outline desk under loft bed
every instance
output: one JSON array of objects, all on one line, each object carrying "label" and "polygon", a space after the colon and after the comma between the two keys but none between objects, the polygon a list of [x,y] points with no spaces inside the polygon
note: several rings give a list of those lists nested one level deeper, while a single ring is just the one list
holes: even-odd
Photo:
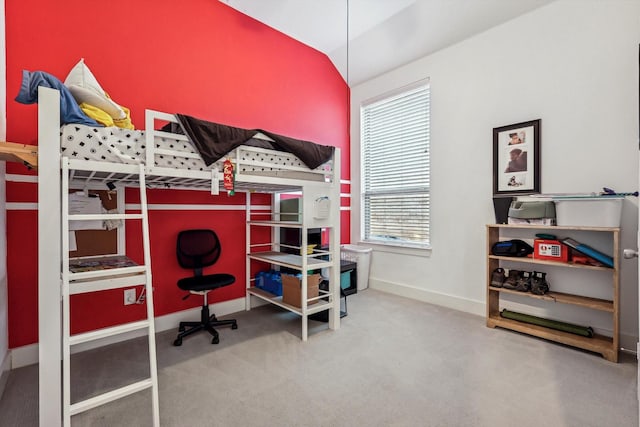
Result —
[{"label": "desk under loft bed", "polygon": [[[176,115],[147,110],[144,133],[124,142],[124,146],[135,145],[120,151],[115,160],[95,147],[79,157],[72,143],[86,130],[81,126],[60,126],[60,104],[58,91],[40,86],[38,98],[38,282],[39,328],[39,396],[40,426],[69,425],[72,415],[147,388],[152,390],[154,425],[159,424],[155,354],[153,303],[146,188],[181,189],[196,189],[215,193],[224,189],[222,160],[209,167],[201,167],[202,158],[192,148],[189,136],[167,130],[155,130],[156,123],[177,123]],[[292,154],[260,147],[242,145],[225,155],[235,166],[235,191],[273,193],[275,202],[281,193],[296,192],[301,195],[302,209],[296,221],[281,221],[275,203],[268,218],[264,216],[264,210],[253,210],[247,196],[246,298],[245,306],[248,311],[256,301],[272,303],[301,316],[302,326],[301,339],[307,340],[307,317],[322,310],[329,310],[329,329],[338,329],[340,322],[340,229],[340,150],[332,150],[331,160],[312,170]],[[148,328],[151,378],[84,402],[71,404],[69,396],[69,369],[70,347],[75,344],[141,328]],[[139,266],[126,263],[104,269],[81,269],[70,272],[68,222],[100,219],[141,221],[145,263]],[[69,294],[129,286],[134,283],[147,285],[147,322],[139,322],[71,336],[68,317]],[[307,298],[307,274],[302,274],[301,307],[282,303],[282,297],[266,294],[255,288],[251,274],[253,262],[289,267],[304,272],[317,268],[328,269],[330,287],[320,297]],[[137,187],[140,192],[140,213],[125,213],[94,215],[70,215],[68,209],[68,187],[96,186]],[[309,228],[322,228],[329,241],[328,249],[282,255],[276,230],[280,227],[291,227],[303,230],[302,237]],[[271,241],[255,243],[251,238],[252,227],[269,227],[272,231]],[[98,129],[92,131],[105,146],[111,146]],[[306,247],[305,237],[300,247]]]},{"label": "desk under loft bed", "polygon": [[0,142],[0,160],[22,163],[24,165],[29,169],[37,170],[37,161],[38,153],[37,146],[34,146],[2,141],[4,142]]}]

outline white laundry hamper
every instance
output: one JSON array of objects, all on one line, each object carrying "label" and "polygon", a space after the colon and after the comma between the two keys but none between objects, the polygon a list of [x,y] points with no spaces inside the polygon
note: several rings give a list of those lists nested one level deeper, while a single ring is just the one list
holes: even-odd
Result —
[{"label": "white laundry hamper", "polygon": [[341,246],[341,259],[351,261],[356,263],[357,275],[357,290],[359,291],[368,288],[370,265],[370,261],[372,249],[354,245],[346,244]]}]

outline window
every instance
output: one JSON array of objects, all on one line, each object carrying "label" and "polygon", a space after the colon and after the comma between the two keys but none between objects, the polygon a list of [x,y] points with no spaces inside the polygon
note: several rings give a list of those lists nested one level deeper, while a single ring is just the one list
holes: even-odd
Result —
[{"label": "window", "polygon": [[430,242],[430,163],[429,153],[430,133],[430,91],[429,82],[423,80],[409,87],[365,103],[361,109],[361,134],[363,161],[362,165],[363,177],[363,237],[366,242],[423,248],[428,247]]}]

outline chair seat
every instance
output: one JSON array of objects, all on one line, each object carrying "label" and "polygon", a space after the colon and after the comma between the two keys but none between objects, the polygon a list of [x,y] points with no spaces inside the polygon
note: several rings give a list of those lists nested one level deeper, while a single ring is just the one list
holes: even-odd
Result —
[{"label": "chair seat", "polygon": [[228,274],[210,274],[212,275],[195,276],[181,279],[176,283],[180,289],[187,291],[204,291],[211,290],[230,285],[235,282],[235,276]]}]

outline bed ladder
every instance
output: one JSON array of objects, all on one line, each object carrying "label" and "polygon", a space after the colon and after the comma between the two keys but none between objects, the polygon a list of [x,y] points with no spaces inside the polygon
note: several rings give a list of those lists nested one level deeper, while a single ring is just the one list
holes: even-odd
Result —
[{"label": "bed ladder", "polygon": [[[139,165],[139,180],[141,212],[136,214],[69,214],[69,197],[70,170],[88,170],[95,171],[96,165],[63,157],[62,162],[62,310],[62,356],[63,360],[62,379],[63,426],[70,427],[72,416],[143,390],[151,388],[153,427],[159,426],[159,407],[152,282],[150,259],[150,250],[144,165]],[[108,337],[145,329],[147,330],[149,353],[149,377],[133,383],[81,401],[71,403],[70,382],[70,359],[72,346]],[[137,220],[141,222],[143,239],[144,265],[72,273],[69,269],[69,233],[70,221],[94,221],[96,220]],[[142,320],[73,335],[70,331],[70,295],[129,287],[144,284],[147,318]],[[105,168],[104,172],[109,172],[109,165],[105,164],[97,167]]]}]

